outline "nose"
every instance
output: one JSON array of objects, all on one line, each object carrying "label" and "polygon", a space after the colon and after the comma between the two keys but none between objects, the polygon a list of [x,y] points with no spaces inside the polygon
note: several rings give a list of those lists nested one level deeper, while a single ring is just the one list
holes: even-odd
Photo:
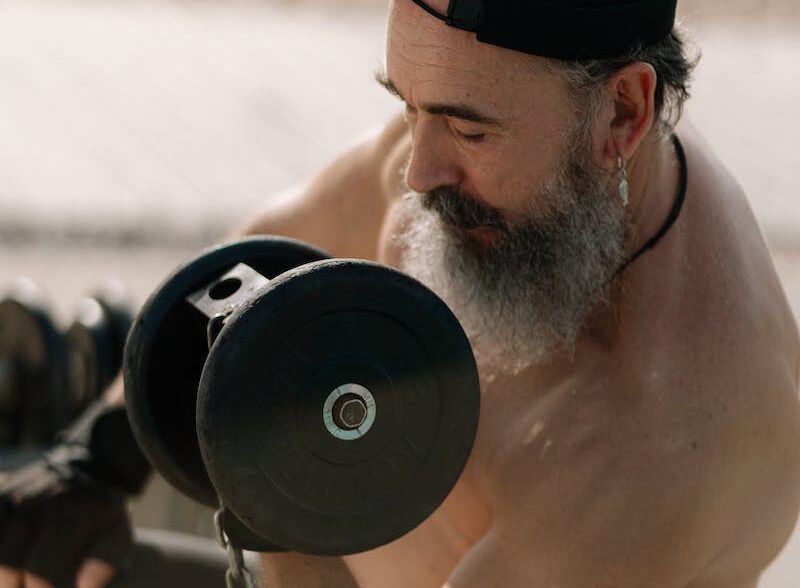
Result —
[{"label": "nose", "polygon": [[442,121],[420,116],[412,127],[412,148],[405,179],[406,183],[410,189],[416,192],[423,193],[442,186],[454,186],[460,183],[462,173],[458,163],[457,154],[453,152],[447,129]]}]

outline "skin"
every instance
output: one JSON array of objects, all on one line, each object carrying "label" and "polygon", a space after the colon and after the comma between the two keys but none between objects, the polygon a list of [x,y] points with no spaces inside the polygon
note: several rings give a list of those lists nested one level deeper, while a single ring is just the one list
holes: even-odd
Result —
[{"label": "skin", "polygon": [[[677,130],[688,159],[689,184],[682,214],[667,236],[616,280],[610,305],[598,307],[586,323],[574,354],[560,354],[513,377],[484,365],[480,424],[475,447],[462,477],[443,505],[415,531],[377,550],[340,559],[289,553],[261,555],[267,587],[453,588],[508,587],[751,588],[791,534],[800,504],[800,337],[762,237],[742,190],[697,133],[685,123]],[[409,221],[402,196],[408,187],[419,192],[450,185],[501,210],[510,220],[527,210],[546,211],[552,203],[525,200],[559,166],[568,129],[580,118],[561,78],[545,69],[537,58],[478,43],[473,35],[448,28],[406,0],[391,4],[384,83],[405,102],[405,111],[371,139],[352,148],[306,186],[269,202],[237,234],[281,234],[311,242],[336,256],[371,259],[402,269],[402,247],[397,238]],[[631,190],[628,214],[632,229],[625,247],[630,255],[662,227],[679,189],[679,166],[673,147],[656,133],[653,94],[656,74],[647,64],[634,64],[618,72],[606,85],[606,100],[591,130],[593,162],[612,174],[620,157],[626,160]],[[492,119],[491,125],[467,120],[452,106],[465,107]],[[20,587],[20,574],[0,569],[0,588]],[[476,238],[491,244],[492,232],[477,232]],[[79,586],[104,586],[104,576]]]}]

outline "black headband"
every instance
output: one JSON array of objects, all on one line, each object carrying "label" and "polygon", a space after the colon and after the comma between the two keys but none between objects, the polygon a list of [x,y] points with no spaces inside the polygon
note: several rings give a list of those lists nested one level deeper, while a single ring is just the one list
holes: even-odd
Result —
[{"label": "black headband", "polygon": [[677,0],[450,0],[446,15],[435,11],[423,0],[411,0],[426,11],[450,26],[475,33],[479,41],[538,56],[569,60],[584,59],[599,59],[619,57],[638,47],[647,47],[669,36],[674,24]]}]

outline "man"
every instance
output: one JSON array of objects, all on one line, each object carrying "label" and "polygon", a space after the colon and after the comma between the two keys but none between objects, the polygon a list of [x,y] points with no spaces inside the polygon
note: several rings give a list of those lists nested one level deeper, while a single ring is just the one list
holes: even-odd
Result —
[{"label": "man", "polygon": [[[791,533],[798,507],[798,383],[800,356],[797,331],[755,221],[739,188],[695,132],[683,127],[673,141],[669,116],[678,114],[689,67],[661,19],[668,2],[640,3],[641,14],[628,13],[623,2],[485,3],[485,26],[474,33],[444,23],[448,2],[396,0],[390,5],[386,65],[379,81],[404,102],[405,120],[391,123],[378,138],[346,155],[292,202],[265,212],[248,232],[281,232],[308,239],[339,255],[375,258],[421,277],[448,301],[470,335],[481,368],[483,404],[478,439],[465,474],[445,504],[423,525],[391,545],[338,562],[294,555],[264,555],[268,586],[462,586],[751,588]],[[460,2],[449,14],[469,20],[471,3]],[[605,57],[581,67],[574,58]]]},{"label": "man", "polygon": [[271,203],[242,233],[277,233],[310,241],[337,256],[372,258],[420,277],[450,304],[471,338],[481,373],[482,405],[477,442],[463,476],[443,505],[418,528],[393,543],[367,553],[336,559],[284,553],[262,555],[267,587],[545,587],[752,588],[792,532],[800,501],[800,345],[797,330],[758,228],[740,188],[698,135],[686,125],[673,135],[691,67],[673,30],[674,1],[641,2],[566,0],[560,3],[393,0],[390,5],[386,65],[378,81],[401,100],[406,112],[370,140],[349,151],[295,196]]}]

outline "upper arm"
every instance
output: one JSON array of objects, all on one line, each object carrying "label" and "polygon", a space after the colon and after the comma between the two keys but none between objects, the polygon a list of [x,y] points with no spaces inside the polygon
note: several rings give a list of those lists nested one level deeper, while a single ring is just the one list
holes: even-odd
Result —
[{"label": "upper arm", "polygon": [[389,198],[383,181],[387,159],[405,132],[405,126],[401,118],[394,118],[381,131],[347,151],[307,184],[270,199],[237,233],[242,235],[259,234],[276,234],[296,238],[314,244],[335,256],[376,259],[379,235],[388,204]]},{"label": "upper arm", "polygon": [[625,448],[592,427],[577,434],[553,435],[541,443],[519,444],[501,458],[486,487],[494,518],[492,528],[461,561],[446,584],[447,588],[475,588],[487,586],[580,588],[591,586],[614,588],[676,588],[686,586],[710,556],[713,547],[701,527],[707,521],[701,513],[706,503],[698,491],[702,465],[685,461],[670,452],[655,452],[630,438]]}]

